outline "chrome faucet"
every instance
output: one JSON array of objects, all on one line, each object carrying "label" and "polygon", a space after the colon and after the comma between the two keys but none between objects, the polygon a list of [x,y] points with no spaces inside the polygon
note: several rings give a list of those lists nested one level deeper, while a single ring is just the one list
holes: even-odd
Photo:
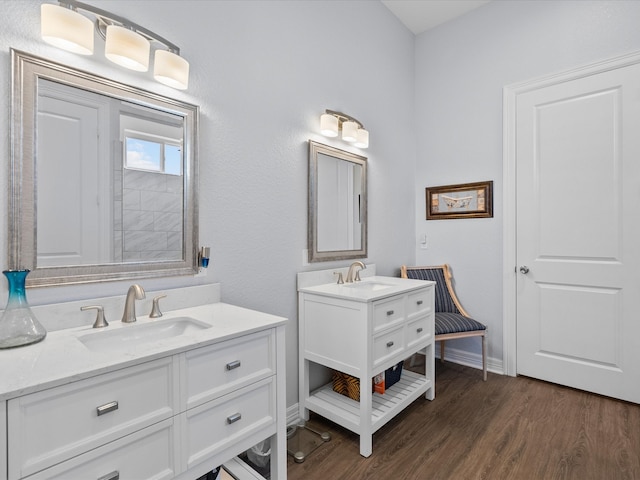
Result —
[{"label": "chrome faucet", "polygon": [[360,261],[355,261],[350,265],[345,281],[347,283],[352,283],[355,281],[360,281],[359,272],[360,271],[355,269],[359,266],[359,269],[367,269],[364,263]]},{"label": "chrome faucet", "polygon": [[132,284],[129,289],[126,297],[124,311],[122,319],[122,323],[131,323],[136,322],[135,303],[136,300],[140,300],[146,297],[144,289],[140,285]]}]

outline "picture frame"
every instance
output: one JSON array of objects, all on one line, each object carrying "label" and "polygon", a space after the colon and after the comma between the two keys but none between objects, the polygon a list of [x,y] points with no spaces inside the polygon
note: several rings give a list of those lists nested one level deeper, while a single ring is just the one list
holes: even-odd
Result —
[{"label": "picture frame", "polygon": [[474,218],[493,218],[493,180],[472,183],[431,187],[426,187],[426,220],[451,219]]}]

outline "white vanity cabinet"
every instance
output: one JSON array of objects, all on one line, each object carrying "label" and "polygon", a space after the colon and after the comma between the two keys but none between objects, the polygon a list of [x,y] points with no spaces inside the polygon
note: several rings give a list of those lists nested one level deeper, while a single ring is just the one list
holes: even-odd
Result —
[{"label": "white vanity cabinet", "polygon": [[[364,278],[360,285],[325,285],[299,288],[300,396],[300,416],[306,420],[311,410],[360,435],[360,453],[367,458],[372,452],[372,434],[422,394],[431,401],[434,397],[434,282],[410,281],[388,277]],[[360,378],[360,402],[355,401],[334,391],[330,382],[317,388],[311,385],[310,368],[312,362]],[[427,351],[425,375],[420,375],[403,369],[400,381],[386,390],[384,394],[372,393],[372,376],[382,372],[422,349]]]},{"label": "white vanity cabinet", "polygon": [[[230,326],[234,319],[240,324],[217,331],[215,325],[201,333],[198,342],[132,361],[129,354],[123,363],[58,380],[52,385],[32,385],[15,392],[4,394],[6,414],[0,415],[0,426],[5,433],[0,435],[0,480],[30,479],[89,480],[195,479],[269,437],[272,446],[271,479],[286,479],[285,357],[284,319],[255,312],[258,321],[249,323],[251,328],[242,328],[239,316],[250,315],[250,311],[227,306],[223,309],[233,314],[227,321]],[[55,333],[41,349],[49,355],[57,342]],[[13,359],[24,361],[26,348]],[[11,353],[2,352],[3,360],[12,361]],[[34,349],[34,363],[38,362],[38,352]],[[78,353],[69,347],[70,356]],[[260,478],[250,475],[243,478]]]}]

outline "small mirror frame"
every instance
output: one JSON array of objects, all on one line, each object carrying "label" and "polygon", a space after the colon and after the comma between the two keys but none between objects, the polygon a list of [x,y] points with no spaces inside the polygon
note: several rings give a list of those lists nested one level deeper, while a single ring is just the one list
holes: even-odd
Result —
[{"label": "small mirror frame", "polygon": [[[197,153],[199,107],[166,97],[22,52],[11,49],[12,66],[12,104],[10,178],[8,205],[9,213],[8,265],[10,269],[32,269],[27,282],[28,287],[89,283],[106,281],[196,274],[198,270],[198,256]],[[184,142],[183,249],[183,259],[174,261],[113,263],[107,264],[52,267],[37,268],[37,260],[36,163],[35,153],[36,127],[35,110],[37,103],[37,85],[39,77],[184,117]]]},{"label": "small mirror frame", "polygon": [[[368,256],[367,249],[367,158],[350,152],[309,140],[308,194],[308,256],[309,262],[317,262],[364,258]],[[317,213],[318,201],[318,154],[323,154],[357,164],[362,166],[361,180],[362,184],[361,215],[361,248],[350,250],[318,251],[318,217]]]}]

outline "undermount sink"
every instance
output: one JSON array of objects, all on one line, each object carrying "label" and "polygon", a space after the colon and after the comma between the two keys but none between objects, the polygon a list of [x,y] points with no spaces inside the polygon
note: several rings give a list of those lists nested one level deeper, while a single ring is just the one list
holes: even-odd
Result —
[{"label": "undermount sink", "polygon": [[386,289],[393,287],[393,285],[383,283],[373,282],[355,282],[353,283],[344,285],[345,287],[350,288],[366,291],[374,292]]},{"label": "undermount sink", "polygon": [[126,350],[143,344],[147,344],[210,328],[209,324],[187,317],[178,317],[170,319],[153,321],[148,323],[138,324],[137,323],[124,325],[117,329],[111,330],[107,327],[104,331],[97,331],[79,336],[78,340],[84,344],[88,349],[96,351],[107,351]]}]

